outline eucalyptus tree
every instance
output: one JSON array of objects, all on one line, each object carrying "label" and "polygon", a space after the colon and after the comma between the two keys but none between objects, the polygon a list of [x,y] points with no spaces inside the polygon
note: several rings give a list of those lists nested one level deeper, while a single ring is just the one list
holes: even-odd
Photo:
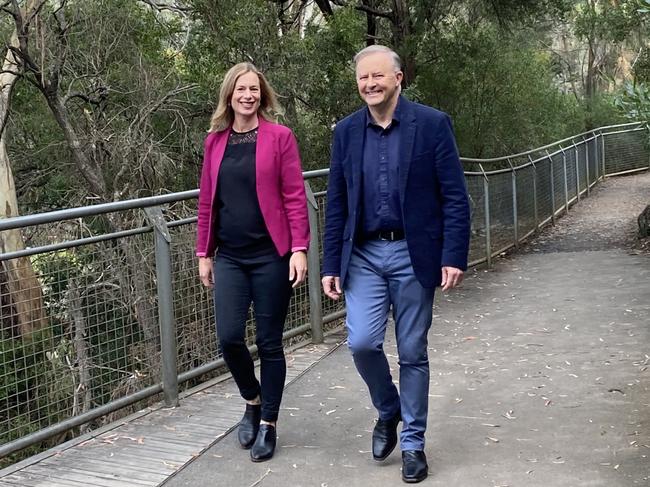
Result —
[{"label": "eucalyptus tree", "polygon": [[[9,302],[5,304],[5,309],[14,309],[13,313],[9,313],[9,317],[2,317],[1,328],[11,328],[11,334],[29,337],[34,331],[42,328],[45,324],[41,286],[37,279],[29,258],[24,257],[3,261],[1,264],[3,277],[0,282],[4,281],[7,288]],[[30,23],[8,27],[9,36],[4,53],[4,59],[0,76],[0,218],[11,218],[19,215],[17,196],[11,161],[7,149],[6,123],[9,117],[11,96],[15,85],[23,73],[22,59],[14,51],[19,48],[20,38],[28,33]],[[18,229],[0,232],[0,252],[5,253],[24,250],[23,233]],[[22,8],[21,17],[26,18],[33,17],[43,5],[43,1],[29,0]]]}]

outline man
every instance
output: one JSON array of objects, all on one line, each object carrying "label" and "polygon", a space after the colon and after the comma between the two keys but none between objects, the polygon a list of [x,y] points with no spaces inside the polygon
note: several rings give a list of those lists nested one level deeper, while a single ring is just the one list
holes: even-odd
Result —
[{"label": "man", "polygon": [[[379,414],[372,438],[373,459],[384,461],[396,447],[398,422],[403,421],[400,442],[402,453],[402,479],[408,483],[421,482],[429,473],[424,449],[428,406],[429,370],[427,351],[427,334],[431,323],[434,289],[440,284],[444,292],[459,285],[467,266],[470,222],[468,197],[450,120],[447,115],[432,108],[411,102],[400,95],[402,77],[399,55],[384,46],[369,46],[354,56],[359,94],[368,106],[339,121],[335,129],[327,195],[322,282],[325,295],[337,300],[344,290],[347,307],[348,344],[358,371],[368,386],[372,402]],[[392,304],[400,368],[399,393],[393,382],[383,347],[389,309]]]}]

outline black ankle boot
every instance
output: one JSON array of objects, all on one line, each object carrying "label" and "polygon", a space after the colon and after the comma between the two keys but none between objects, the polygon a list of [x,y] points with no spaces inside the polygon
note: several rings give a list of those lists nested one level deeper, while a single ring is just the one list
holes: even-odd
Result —
[{"label": "black ankle boot", "polygon": [[247,449],[251,448],[257,436],[260,424],[261,414],[261,404],[254,405],[250,404],[246,404],[246,410],[242,419],[239,424],[238,431],[238,436],[239,442],[242,448]]},{"label": "black ankle boot", "polygon": [[268,460],[273,456],[276,445],[276,429],[273,425],[267,424],[260,424],[257,437],[251,449],[250,455],[253,462],[262,462]]}]

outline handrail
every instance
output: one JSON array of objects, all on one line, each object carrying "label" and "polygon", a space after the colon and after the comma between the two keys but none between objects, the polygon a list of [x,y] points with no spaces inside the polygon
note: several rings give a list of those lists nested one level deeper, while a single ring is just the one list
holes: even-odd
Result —
[{"label": "handrail", "polygon": [[631,122],[631,123],[612,125],[597,128],[578,134],[554,142],[540,147],[523,152],[495,158],[486,158],[482,159],[478,158],[473,158],[461,157],[461,161],[465,162],[480,163],[500,162],[510,158],[513,158],[525,156],[535,152],[538,152],[562,143],[594,132],[612,128],[622,127],[642,124],[647,122]]},{"label": "handrail", "polygon": [[86,206],[59,210],[29,215],[19,216],[4,219],[0,219],[0,231],[73,219],[132,209],[143,208],[181,201],[198,197],[199,189],[154,196]]},{"label": "handrail", "polygon": [[[192,199],[198,197],[199,189],[194,189],[170,194],[133,199],[54,211],[0,219],[0,231],[2,231],[83,217],[93,216],[118,211],[148,207],[181,201]],[[560,144],[588,134],[597,135],[593,132],[600,131],[603,136],[602,131],[606,129],[625,127],[643,124],[647,122],[633,122],[631,123],[611,125],[598,128],[579,134],[524,152],[496,158],[485,158],[487,159],[461,157],[461,162],[481,163],[479,164],[498,162],[528,155]],[[305,171],[303,174],[304,180],[327,176],[329,172],[329,167],[317,170]],[[486,171],[486,174],[496,174],[506,171],[516,170],[529,166],[531,162],[527,162],[521,165],[511,168]],[[466,171],[466,175],[476,175],[484,173],[472,171]],[[583,144],[592,139],[581,141],[578,145]]]}]

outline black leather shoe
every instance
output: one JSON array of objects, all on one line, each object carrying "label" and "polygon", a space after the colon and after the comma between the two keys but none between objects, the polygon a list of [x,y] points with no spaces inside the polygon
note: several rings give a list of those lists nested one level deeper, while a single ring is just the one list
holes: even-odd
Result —
[{"label": "black leather shoe", "polygon": [[276,429],[273,425],[265,424],[260,424],[258,433],[255,441],[251,449],[250,455],[253,462],[262,462],[268,460],[273,456],[276,445]]},{"label": "black leather shoe", "polygon": [[428,467],[426,457],[424,451],[402,451],[402,478],[405,483],[418,483],[428,477]]},{"label": "black leather shoe", "polygon": [[398,438],[397,433],[397,428],[398,424],[401,420],[401,412],[399,409],[394,417],[387,420],[378,420],[374,428],[372,438],[372,449],[373,459],[376,461],[383,461],[390,455],[396,446]]},{"label": "black leather shoe", "polygon": [[239,442],[242,448],[247,449],[251,448],[257,436],[260,424],[261,414],[261,404],[257,405],[247,404],[246,405],[246,410],[242,419],[239,424],[238,431],[238,436]]}]

